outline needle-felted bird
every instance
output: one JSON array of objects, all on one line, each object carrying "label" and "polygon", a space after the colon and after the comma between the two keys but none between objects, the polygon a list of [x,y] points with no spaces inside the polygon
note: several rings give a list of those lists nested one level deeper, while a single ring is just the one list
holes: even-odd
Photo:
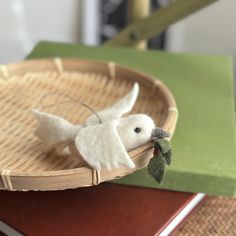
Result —
[{"label": "needle-felted bird", "polygon": [[121,117],[125,114],[131,111],[136,101],[140,87],[135,83],[132,90],[111,107],[93,114],[85,120],[84,124],[74,125],[61,117],[37,110],[32,111],[38,122],[38,126],[35,132],[35,134],[43,144],[48,151],[55,149],[59,155],[63,155],[66,152],[70,152],[69,148],[72,143],[76,149],[81,155],[88,165],[97,170],[101,170],[101,168],[105,168],[110,169],[122,166],[132,168],[136,167],[134,163],[128,155],[128,151],[146,143],[155,138],[168,137],[169,133],[155,126],[153,120],[148,116],[144,114],[137,114],[126,117]]}]

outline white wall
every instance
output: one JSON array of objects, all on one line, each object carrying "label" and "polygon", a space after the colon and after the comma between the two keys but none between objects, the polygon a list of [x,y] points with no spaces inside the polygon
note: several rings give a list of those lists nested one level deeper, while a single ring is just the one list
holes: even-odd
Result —
[{"label": "white wall", "polygon": [[79,36],[79,10],[80,0],[0,0],[0,63],[5,63],[23,59],[36,43],[40,40],[46,40],[70,42],[78,42]]},{"label": "white wall", "polygon": [[183,20],[171,27],[169,31],[169,35],[168,39],[167,48],[169,51],[180,52],[201,53],[206,54],[225,54],[230,55],[234,57],[235,69],[236,67],[236,0],[218,0],[218,2],[214,3],[206,8]]}]

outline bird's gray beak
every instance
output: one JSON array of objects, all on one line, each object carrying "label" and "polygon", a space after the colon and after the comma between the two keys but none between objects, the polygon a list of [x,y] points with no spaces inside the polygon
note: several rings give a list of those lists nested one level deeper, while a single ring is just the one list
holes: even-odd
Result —
[{"label": "bird's gray beak", "polygon": [[168,132],[167,132],[160,128],[157,127],[153,129],[152,132],[151,139],[160,138],[166,138],[170,137],[171,134]]}]

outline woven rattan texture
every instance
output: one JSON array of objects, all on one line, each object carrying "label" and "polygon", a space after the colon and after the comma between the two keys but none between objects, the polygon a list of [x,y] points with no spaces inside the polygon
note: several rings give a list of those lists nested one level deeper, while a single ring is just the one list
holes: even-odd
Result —
[{"label": "woven rattan texture", "polygon": [[[0,86],[0,105],[1,109],[0,114],[1,131],[0,142],[0,154],[1,158],[0,162],[1,168],[14,170],[15,169],[26,171],[30,169],[30,171],[41,171],[67,169],[78,167],[78,159],[72,156],[64,158],[52,153],[45,155],[40,144],[33,135],[33,131],[36,125],[34,119],[31,114],[31,110],[38,107],[40,109],[39,101],[42,95],[49,93],[57,93],[49,96],[44,100],[44,104],[48,105],[62,102],[69,99],[63,97],[63,94],[67,95],[98,110],[108,106],[128,92],[132,88],[132,84],[122,80],[111,80],[107,77],[91,73],[70,73],[66,72],[59,74],[55,72],[47,72],[43,73],[29,73],[20,77],[16,76],[10,77],[6,83]],[[74,123],[81,123],[91,114],[89,110],[80,105],[70,102],[43,109],[44,111],[61,116]],[[148,114],[160,123],[162,117],[161,113],[162,107],[155,109],[150,105],[152,102],[152,94],[147,91],[141,90],[137,105],[132,112],[140,112]]]},{"label": "woven rattan texture", "polygon": [[[128,68],[122,67],[112,63],[56,58],[58,59],[34,60],[0,67],[0,169],[1,173],[0,188],[12,190],[51,190],[72,188],[97,184],[101,181],[105,181],[125,175],[134,170],[119,168],[112,172],[105,170],[94,175],[92,169],[79,160],[78,156],[61,157],[55,154],[55,152],[45,153],[40,143],[33,134],[37,123],[31,113],[32,109],[36,108],[62,117],[75,124],[83,123],[92,112],[80,104],[83,103],[98,111],[111,105],[130,91],[135,81],[140,83],[140,93],[132,113],[142,113],[147,114],[153,118],[158,126],[172,132],[174,131],[177,118],[177,111],[174,99],[169,91],[160,81],[154,80],[148,76]],[[147,144],[129,152],[135,163],[137,168],[142,168],[147,164],[151,154],[152,144]]]},{"label": "woven rattan texture", "polygon": [[175,236],[195,236],[193,235],[202,236],[236,236],[236,198],[218,197],[210,197],[199,210],[194,213],[176,233]]}]

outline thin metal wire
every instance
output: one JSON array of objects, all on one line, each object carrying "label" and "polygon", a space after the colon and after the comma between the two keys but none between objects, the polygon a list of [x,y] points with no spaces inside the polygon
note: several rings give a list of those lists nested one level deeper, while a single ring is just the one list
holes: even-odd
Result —
[{"label": "thin metal wire", "polygon": [[[43,109],[56,106],[59,105],[69,103],[76,103],[77,105],[81,105],[85,107],[93,113],[98,119],[100,124],[102,123],[102,121],[98,114],[93,108],[86,104],[82,103],[79,102],[68,95],[56,92],[51,92],[53,93],[48,93],[43,95],[40,99],[38,103],[39,103],[40,108]],[[52,96],[50,95],[57,95],[62,96],[69,99],[69,101],[63,101],[48,105],[44,105],[44,101],[48,96]]]}]

